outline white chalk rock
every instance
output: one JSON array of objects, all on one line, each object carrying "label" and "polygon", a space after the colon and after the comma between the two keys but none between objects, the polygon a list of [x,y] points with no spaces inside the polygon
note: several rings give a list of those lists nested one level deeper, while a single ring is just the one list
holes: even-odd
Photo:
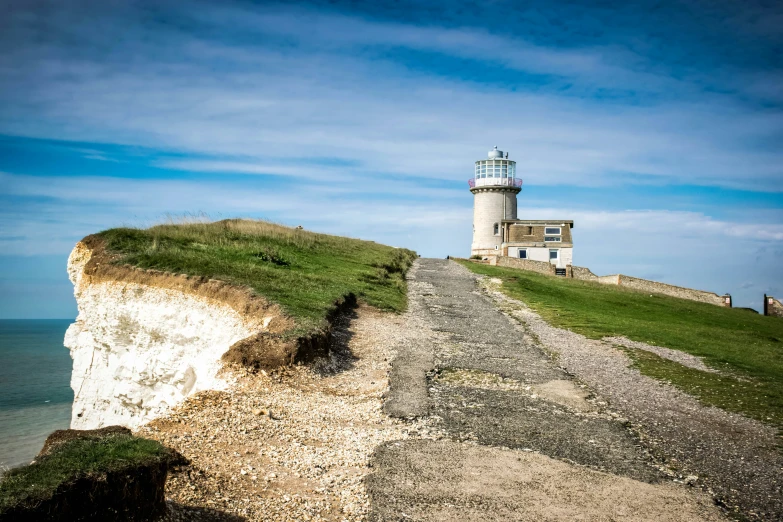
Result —
[{"label": "white chalk rock", "polygon": [[83,276],[83,270],[90,257],[90,250],[80,242],[69,257],[68,272],[74,285],[79,314],[65,335],[65,344],[69,349],[74,362],[71,383],[75,395],[72,413],[71,429],[90,429],[117,424],[134,429],[180,403],[188,396],[200,391],[225,389],[230,383],[220,373],[222,366],[220,358],[234,343],[255,333],[238,312],[224,303],[179,291],[140,284],[112,281],[91,282]]}]

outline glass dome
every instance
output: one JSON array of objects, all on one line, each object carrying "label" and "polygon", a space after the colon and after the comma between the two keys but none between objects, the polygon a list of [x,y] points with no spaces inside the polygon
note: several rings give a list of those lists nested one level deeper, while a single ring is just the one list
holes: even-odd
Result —
[{"label": "glass dome", "polygon": [[468,183],[471,189],[480,186],[507,186],[520,188],[522,184],[522,179],[516,179],[516,162],[508,159],[508,154],[495,148],[488,153],[488,159],[476,161],[475,164],[474,178],[470,179]]},{"label": "glass dome", "polygon": [[486,160],[475,161],[475,179],[479,179],[496,178],[500,179],[515,178],[515,168],[516,162],[508,159],[490,159]]}]

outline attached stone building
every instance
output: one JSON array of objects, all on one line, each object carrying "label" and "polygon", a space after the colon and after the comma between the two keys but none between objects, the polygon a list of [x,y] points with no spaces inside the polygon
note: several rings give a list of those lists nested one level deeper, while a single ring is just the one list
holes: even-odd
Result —
[{"label": "attached stone building", "polygon": [[573,242],[571,233],[574,223],[570,220],[517,220],[517,194],[521,191],[522,181],[516,177],[516,162],[508,159],[508,153],[504,154],[495,147],[488,155],[488,159],[475,161],[475,177],[469,181],[470,190],[474,195],[473,239],[471,247],[471,255],[487,259],[504,256],[548,262],[559,268],[565,268],[573,263]]},{"label": "attached stone building", "polygon": [[570,220],[557,221],[547,220],[504,220],[500,234],[501,244],[501,255],[537,261],[549,262],[562,268],[573,264],[573,245],[571,231],[574,222]]}]

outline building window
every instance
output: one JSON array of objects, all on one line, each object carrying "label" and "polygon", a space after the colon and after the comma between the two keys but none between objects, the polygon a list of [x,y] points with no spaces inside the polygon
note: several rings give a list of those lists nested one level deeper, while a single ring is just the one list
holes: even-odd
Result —
[{"label": "building window", "polygon": [[561,237],[557,236],[545,236],[545,241],[548,242],[561,242]]},{"label": "building window", "polygon": [[545,227],[545,235],[561,235],[561,228],[559,227]]},{"label": "building window", "polygon": [[551,249],[553,250],[549,250],[549,259],[552,260],[558,260],[559,258],[559,250],[555,249]]},{"label": "building window", "polygon": [[519,249],[518,254],[519,258],[523,259],[527,259],[527,250],[525,249]]},{"label": "building window", "polygon": [[493,229],[494,236],[495,235],[499,235],[499,224],[497,223],[495,223]]}]

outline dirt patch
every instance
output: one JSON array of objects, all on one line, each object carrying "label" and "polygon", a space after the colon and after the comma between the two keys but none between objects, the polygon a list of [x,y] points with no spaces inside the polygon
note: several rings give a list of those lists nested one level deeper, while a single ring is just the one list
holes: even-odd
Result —
[{"label": "dirt patch", "polygon": [[327,326],[309,335],[294,338],[265,331],[243,339],[232,345],[222,357],[223,362],[238,364],[244,367],[254,369],[271,369],[300,362],[309,362],[318,357],[326,356],[333,342],[333,326],[341,317],[350,312],[357,304],[356,298],[352,293],[335,303],[327,317]]},{"label": "dirt patch", "polygon": [[446,368],[439,373],[437,377],[437,381],[448,385],[478,388],[496,390],[531,390],[531,386],[526,386],[522,383],[514,379],[504,377],[500,375],[479,370],[474,369],[454,368]]},{"label": "dirt patch", "polygon": [[532,391],[543,398],[577,411],[584,412],[596,411],[596,407],[587,400],[591,393],[570,380],[560,379],[550,381],[532,386]]},{"label": "dirt patch", "polygon": [[370,519],[377,521],[419,520],[438,521],[553,521],[572,520],[595,521],[618,520],[641,521],[721,521],[725,520],[708,496],[694,493],[693,489],[672,484],[653,485],[561,462],[537,453],[489,447],[455,442],[411,440],[387,443],[376,452],[373,465],[379,471],[368,477],[368,486],[374,505],[379,507]]},{"label": "dirt patch", "polygon": [[587,401],[591,394],[586,390],[572,381],[565,379],[550,380],[544,383],[529,385],[519,381],[496,374],[474,369],[454,368],[447,368],[440,371],[436,376],[435,381],[440,384],[483,389],[488,390],[514,390],[523,392],[532,399],[541,398],[580,412],[593,412],[597,411],[594,405]]}]

